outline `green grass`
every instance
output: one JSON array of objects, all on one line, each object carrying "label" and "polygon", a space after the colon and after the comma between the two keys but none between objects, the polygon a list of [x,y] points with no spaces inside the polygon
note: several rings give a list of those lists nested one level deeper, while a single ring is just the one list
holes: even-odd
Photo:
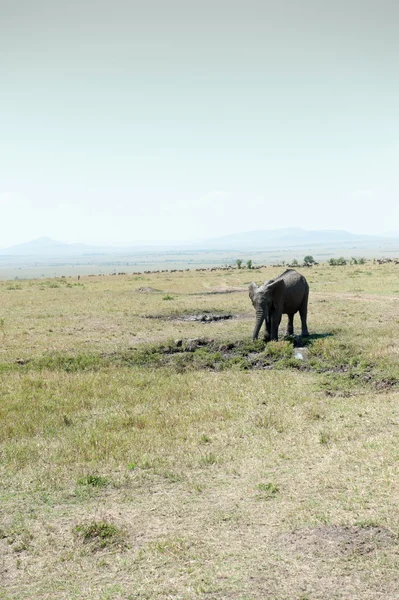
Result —
[{"label": "green grass", "polygon": [[86,476],[78,479],[77,483],[80,485],[84,486],[101,487],[105,487],[109,485],[109,480],[108,478],[97,475],[88,475]]},{"label": "green grass", "polygon": [[124,542],[124,534],[122,530],[112,523],[104,521],[92,521],[90,522],[77,525],[74,529],[75,536],[85,544],[89,545],[92,551],[95,551],[107,549],[117,546],[118,547],[122,546]]},{"label": "green grass", "polygon": [[[8,599],[49,598],[92,600],[207,598],[278,599],[347,597],[367,599],[397,597],[399,510],[398,425],[399,421],[397,265],[320,265],[304,272],[310,283],[309,339],[293,338],[270,343],[250,341],[255,315],[246,291],[247,272],[178,273],[125,277],[82,277],[82,284],[69,286],[69,280],[23,281],[12,291],[9,283],[0,284],[0,551],[4,564],[0,596]],[[169,316],[207,313],[231,313],[237,318],[208,324],[173,320]],[[259,282],[278,273],[276,268],[253,273]],[[294,346],[305,347],[304,360],[294,359]],[[228,294],[213,293],[229,288],[243,288]],[[162,291],[139,292],[138,287]]]},{"label": "green grass", "polygon": [[258,493],[256,496],[256,499],[261,500],[268,500],[276,497],[280,491],[278,485],[268,482],[270,483],[261,483],[256,486]]}]

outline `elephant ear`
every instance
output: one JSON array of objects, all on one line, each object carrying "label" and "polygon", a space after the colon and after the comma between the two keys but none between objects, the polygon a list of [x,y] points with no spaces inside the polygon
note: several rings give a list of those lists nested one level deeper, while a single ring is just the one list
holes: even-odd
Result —
[{"label": "elephant ear", "polygon": [[248,289],[249,291],[249,296],[252,302],[254,301],[255,293],[258,288],[258,287],[255,282],[251,282]]},{"label": "elephant ear", "polygon": [[267,290],[270,294],[272,298],[273,305],[276,309],[280,309],[282,310],[284,302],[284,297],[286,285],[283,279],[277,279],[268,283]]}]

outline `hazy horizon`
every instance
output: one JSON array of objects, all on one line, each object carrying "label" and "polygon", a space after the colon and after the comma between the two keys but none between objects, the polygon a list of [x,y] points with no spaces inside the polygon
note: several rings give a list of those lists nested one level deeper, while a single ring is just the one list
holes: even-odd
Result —
[{"label": "hazy horizon", "polygon": [[1,249],[41,237],[88,244],[168,243],[200,240],[251,230],[297,227],[310,230],[332,229],[375,235],[398,229],[399,217],[399,81],[397,75],[399,5],[390,1],[320,3],[315,0],[289,1],[281,5],[266,0],[183,2],[98,0],[93,7],[74,0],[66,4],[55,0],[0,2],[0,60],[3,87],[0,99],[0,191]]},{"label": "hazy horizon", "polygon": [[[109,241],[90,243],[85,240],[80,240],[76,242],[69,242],[65,240],[52,238],[49,236],[43,236],[25,241],[11,246],[0,246],[0,250],[4,250],[10,247],[49,242],[57,244],[69,244],[84,245],[102,248],[108,247],[111,248],[131,248],[143,246],[163,246],[167,245],[174,246],[195,245],[203,243],[210,243],[214,240],[222,240],[225,238],[231,238],[253,234],[274,234],[286,232],[301,232],[310,234],[317,233],[345,233],[359,236],[370,237],[370,234],[356,234],[347,230],[336,230],[326,229],[308,230],[293,227],[291,228],[282,228],[266,230],[261,229],[255,230],[235,232],[228,234],[206,238],[190,239],[178,241],[152,240],[144,240],[140,242],[122,240],[119,242]],[[387,238],[391,235],[393,239],[399,238],[399,231],[391,231],[372,234],[377,238]]]}]

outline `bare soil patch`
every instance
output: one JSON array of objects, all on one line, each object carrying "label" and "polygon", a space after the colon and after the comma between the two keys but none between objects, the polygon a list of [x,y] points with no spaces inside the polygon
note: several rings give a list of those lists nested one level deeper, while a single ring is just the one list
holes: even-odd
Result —
[{"label": "bare soil patch", "polygon": [[308,557],[328,556],[332,557],[354,555],[360,556],[369,554],[378,550],[395,546],[399,546],[399,538],[386,528],[379,526],[347,526],[331,525],[305,529],[300,529],[281,535],[278,541],[280,545],[284,546],[284,550]]},{"label": "bare soil patch", "polygon": [[245,288],[239,287],[231,287],[225,288],[221,287],[219,288],[215,288],[209,291],[197,292],[190,294],[190,295],[194,296],[213,295],[224,294],[228,294],[240,292],[240,293],[247,292],[248,292],[248,288],[246,286]]}]

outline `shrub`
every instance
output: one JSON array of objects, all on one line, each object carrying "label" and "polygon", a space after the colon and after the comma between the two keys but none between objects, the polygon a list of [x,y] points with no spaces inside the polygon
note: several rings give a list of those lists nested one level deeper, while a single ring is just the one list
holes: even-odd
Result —
[{"label": "shrub", "polygon": [[308,255],[303,258],[304,265],[309,266],[313,265],[315,262],[314,257],[310,255]]},{"label": "shrub", "polygon": [[244,262],[240,259],[236,259],[236,264],[238,269],[241,269],[242,265],[242,262]]},{"label": "shrub", "polygon": [[350,264],[355,264],[355,265],[359,264],[360,265],[364,265],[366,262],[365,258],[360,258],[352,257],[350,262],[352,263]]},{"label": "shrub", "polygon": [[340,266],[348,264],[344,257],[340,257],[338,258],[333,258],[329,259],[329,265],[332,266]]}]

